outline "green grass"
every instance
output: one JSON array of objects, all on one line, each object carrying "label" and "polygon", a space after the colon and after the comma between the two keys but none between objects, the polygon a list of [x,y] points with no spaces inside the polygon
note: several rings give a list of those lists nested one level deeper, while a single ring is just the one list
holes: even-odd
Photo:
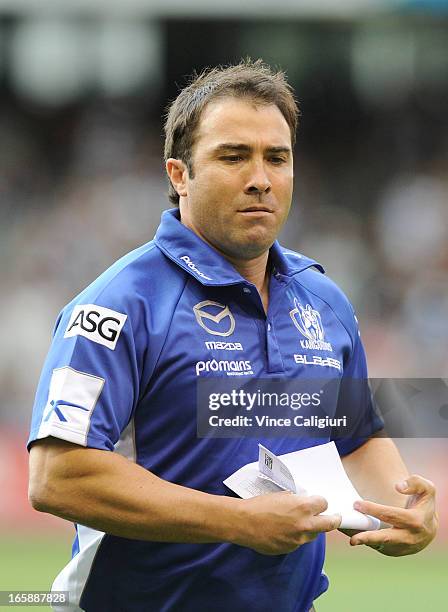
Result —
[{"label": "green grass", "polygon": [[[317,612],[418,612],[430,612],[446,609],[446,579],[448,575],[448,553],[446,549],[434,548],[414,556],[394,559],[382,556],[364,547],[354,548],[336,546],[334,542],[329,542],[325,570],[330,578],[330,590],[316,601]],[[70,537],[61,534],[60,539],[4,536],[0,535],[0,590],[48,590],[54,578],[70,557]],[[7,607],[0,608],[24,612],[49,610],[49,607]]]},{"label": "green grass", "polygon": [[317,612],[384,612],[429,612],[447,609],[448,550],[444,549],[431,548],[416,555],[398,558],[387,557],[365,547],[352,548],[336,547],[329,545],[325,566],[325,571],[330,579],[330,589],[315,602]]},{"label": "green grass", "polygon": [[[58,540],[50,536],[46,538],[29,536],[25,537],[0,534],[0,591],[11,590],[49,590],[56,575],[69,560],[71,552],[71,545],[70,538],[63,534]],[[46,611],[50,610],[49,606],[36,606],[28,607],[20,606],[8,607],[0,606],[0,610],[9,610],[17,612]]]}]

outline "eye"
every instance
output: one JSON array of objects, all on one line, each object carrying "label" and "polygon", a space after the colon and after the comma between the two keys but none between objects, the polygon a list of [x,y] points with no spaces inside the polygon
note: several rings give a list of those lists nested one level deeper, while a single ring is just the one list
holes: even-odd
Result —
[{"label": "eye", "polygon": [[286,163],[287,160],[283,157],[278,156],[274,156],[270,158],[269,157],[269,161],[275,165],[280,165],[284,163]]},{"label": "eye", "polygon": [[220,159],[227,162],[232,163],[237,163],[243,159],[240,155],[232,154],[234,155],[230,155],[222,156]]}]

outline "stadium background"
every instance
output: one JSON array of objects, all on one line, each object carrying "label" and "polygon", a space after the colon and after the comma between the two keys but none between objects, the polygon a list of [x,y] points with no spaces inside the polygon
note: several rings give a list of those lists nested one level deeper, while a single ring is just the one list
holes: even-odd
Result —
[{"label": "stadium background", "polygon": [[[448,110],[448,5],[447,1],[309,0],[266,2],[228,0],[220,5],[200,0],[162,2],[157,0],[100,1],[0,0],[0,334],[0,589],[46,589],[68,557],[72,528],[61,521],[32,511],[26,501],[27,457],[24,448],[34,391],[54,321],[61,306],[121,254],[150,239],[167,204],[162,155],[162,115],[167,99],[171,99],[192,69],[237,60],[244,56],[260,57],[286,70],[300,100],[302,117],[296,153],[296,187],[291,218],[283,234],[283,243],[319,260],[355,303],[373,377],[446,377],[448,366]],[[363,548],[351,550],[341,533],[329,538],[327,565],[332,587],[318,602],[318,611],[385,610],[440,610],[446,600],[448,529],[447,440],[435,439],[397,440],[411,469],[437,482],[441,533],[430,549],[415,557],[390,559]]]}]

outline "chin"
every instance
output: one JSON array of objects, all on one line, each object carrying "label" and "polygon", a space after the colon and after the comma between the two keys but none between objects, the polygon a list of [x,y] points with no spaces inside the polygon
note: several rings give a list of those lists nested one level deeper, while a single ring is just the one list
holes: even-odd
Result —
[{"label": "chin", "polygon": [[239,247],[234,250],[235,256],[247,260],[254,259],[260,256],[270,249],[274,241],[253,241],[252,241],[239,245]]},{"label": "chin", "polygon": [[244,234],[223,236],[221,240],[210,243],[215,245],[220,251],[229,257],[237,259],[248,260],[256,258],[268,251],[274,242],[276,237],[272,232],[261,231],[256,231],[244,232]]},{"label": "chin", "polygon": [[266,251],[271,247],[275,240],[276,236],[270,232],[261,231],[259,232],[252,232],[244,238],[244,247],[250,250],[257,251],[261,253]]}]

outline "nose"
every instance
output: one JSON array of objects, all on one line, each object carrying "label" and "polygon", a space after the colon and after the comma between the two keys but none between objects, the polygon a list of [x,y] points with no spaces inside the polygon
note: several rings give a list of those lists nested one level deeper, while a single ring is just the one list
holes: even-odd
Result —
[{"label": "nose", "polygon": [[251,167],[250,172],[250,176],[244,190],[246,194],[251,195],[266,194],[270,192],[272,185],[270,180],[266,172],[263,161],[259,163],[254,163]]}]

